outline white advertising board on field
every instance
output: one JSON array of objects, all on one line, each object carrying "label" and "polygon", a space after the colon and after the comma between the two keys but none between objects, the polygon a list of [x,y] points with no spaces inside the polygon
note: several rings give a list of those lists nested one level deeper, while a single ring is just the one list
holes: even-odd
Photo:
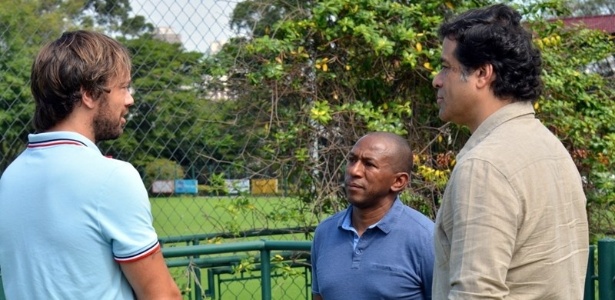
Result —
[{"label": "white advertising board on field", "polygon": [[174,185],[174,180],[157,180],[152,183],[152,184],[151,188],[153,193],[167,194],[171,194],[173,193],[175,188]]},{"label": "white advertising board on field", "polygon": [[249,193],[250,191],[250,180],[248,179],[226,179],[225,181],[225,185],[229,193],[230,194],[235,195],[241,193]]}]

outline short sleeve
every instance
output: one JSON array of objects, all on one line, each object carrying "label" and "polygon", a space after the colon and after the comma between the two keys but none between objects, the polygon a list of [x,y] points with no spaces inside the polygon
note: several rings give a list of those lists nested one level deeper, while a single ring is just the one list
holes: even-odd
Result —
[{"label": "short sleeve", "polygon": [[318,249],[318,242],[319,232],[318,227],[315,231],[311,249],[311,264],[312,282],[311,286],[313,295],[314,294],[320,294],[319,289],[317,273],[317,269]]},{"label": "short sleeve", "polygon": [[139,174],[133,166],[125,162],[113,161],[119,165],[103,182],[101,188],[102,197],[100,197],[98,221],[103,236],[111,245],[114,259],[119,262],[130,262],[146,257],[158,250],[159,246],[157,235],[153,226],[153,219],[148,195]]}]

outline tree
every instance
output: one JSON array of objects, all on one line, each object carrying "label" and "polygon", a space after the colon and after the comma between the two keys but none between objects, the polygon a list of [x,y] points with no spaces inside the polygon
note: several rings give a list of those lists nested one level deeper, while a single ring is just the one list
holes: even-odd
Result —
[{"label": "tree", "polygon": [[95,22],[86,21],[94,15],[99,23],[107,25],[129,24],[109,30],[119,29],[127,34],[134,34],[148,30],[152,26],[145,23],[142,16],[128,18],[128,12],[130,8],[128,0],[106,1],[82,1],[74,0],[70,1],[52,0],[38,1],[24,0],[14,1],[0,0],[0,48],[2,52],[0,59],[0,130],[2,134],[0,141],[0,171],[4,170],[8,165],[25,147],[28,133],[32,132],[31,120],[34,109],[34,103],[31,97],[29,86],[30,69],[32,60],[43,44],[60,36],[63,31],[75,28],[92,28]]},{"label": "tree", "polygon": [[278,21],[289,18],[294,19],[302,17],[301,11],[310,5],[311,1],[301,0],[279,1],[281,0],[249,0],[238,3],[232,13],[230,23],[232,29],[239,33],[245,33],[251,36],[261,36],[270,34],[273,26]]},{"label": "tree", "polygon": [[571,16],[581,16],[604,15],[615,14],[615,2],[608,0],[576,0],[574,1],[567,1],[563,2],[565,6],[569,11]]},{"label": "tree", "polygon": [[[610,212],[615,204],[615,195],[613,191],[613,177],[612,173],[615,156],[614,127],[611,120],[615,117],[615,106],[612,101],[615,97],[615,92],[613,78],[604,77],[599,73],[593,72],[589,66],[611,55],[615,50],[615,45],[606,33],[585,28],[581,26],[565,27],[561,21],[548,21],[532,13],[539,10],[544,10],[545,6],[537,5],[526,8],[533,29],[539,33],[535,41],[542,52],[544,63],[543,79],[546,86],[545,92],[536,107],[539,116],[562,141],[569,150],[584,179],[585,189],[588,200],[588,208],[591,234],[593,238],[599,238],[602,234],[615,232],[615,224]],[[559,10],[555,7],[555,14],[559,14]]]},{"label": "tree", "polygon": [[32,60],[38,49],[48,38],[58,36],[62,28],[64,14],[51,11],[42,14],[39,8],[33,1],[20,1],[19,5],[15,5],[14,1],[0,0],[0,48],[2,53],[0,60],[0,170],[4,170],[13,159],[24,149],[28,133],[32,131],[31,120],[34,107],[29,88],[29,72]]},{"label": "tree", "polygon": [[[445,17],[472,7],[488,5],[488,1],[423,2],[419,5],[407,1],[341,0],[325,0],[293,10],[295,18],[281,18],[267,31],[259,31],[260,35],[233,40],[216,56],[218,69],[214,73],[229,76],[229,86],[242,87],[237,93],[237,101],[249,101],[260,117],[252,117],[261,134],[261,146],[269,155],[260,155],[264,166],[267,160],[276,161],[278,169],[286,162],[294,162],[284,174],[295,180],[297,191],[313,202],[316,209],[326,208],[339,209],[346,203],[340,196],[344,157],[355,140],[368,131],[383,130],[405,135],[415,150],[416,172],[413,177],[412,192],[404,195],[412,204],[433,217],[450,171],[454,165],[456,153],[469,137],[468,129],[449,124],[443,124],[438,120],[431,81],[438,67],[440,42],[436,35],[436,30]],[[544,15],[560,15],[563,11],[558,2],[540,2],[522,8],[544,57],[545,93],[537,106],[538,113],[569,149],[587,182],[586,191],[591,202],[613,203],[609,177],[604,171],[613,169],[613,131],[609,122],[613,117],[613,91],[607,80],[595,74],[584,72],[585,66],[613,52],[613,44],[604,33],[578,28],[564,28],[562,23],[544,21]]]},{"label": "tree", "polygon": [[[220,162],[234,162],[235,143],[233,132],[228,129],[232,120],[228,120],[225,113],[228,105],[233,103],[212,100],[203,86],[205,80],[202,75],[202,53],[185,51],[180,44],[170,43],[156,39],[150,34],[144,34],[138,38],[129,40],[122,40],[132,54],[133,68],[132,76],[135,104],[131,111],[125,132],[119,139],[100,145],[106,154],[131,162],[141,171],[157,159],[167,159],[181,164],[186,171],[186,176],[193,178],[200,178],[217,172]],[[235,162],[240,168],[242,162]],[[147,182],[154,179],[146,177]]]}]

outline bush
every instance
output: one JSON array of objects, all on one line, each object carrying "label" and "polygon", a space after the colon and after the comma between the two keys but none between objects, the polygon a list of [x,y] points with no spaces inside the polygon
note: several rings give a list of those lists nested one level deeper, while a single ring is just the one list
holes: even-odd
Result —
[{"label": "bush", "polygon": [[168,159],[162,158],[158,158],[146,164],[144,172],[144,182],[147,189],[151,192],[151,187],[153,182],[157,180],[167,180],[184,179],[185,173],[183,167],[176,162]]}]

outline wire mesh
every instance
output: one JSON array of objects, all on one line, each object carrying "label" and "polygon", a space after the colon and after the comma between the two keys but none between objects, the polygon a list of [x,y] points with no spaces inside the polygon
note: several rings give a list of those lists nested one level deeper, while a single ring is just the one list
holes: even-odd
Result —
[{"label": "wire mesh", "polygon": [[[141,172],[144,182],[150,193],[155,226],[161,237],[215,232],[240,234],[244,230],[289,227],[308,227],[316,223],[317,219],[306,214],[300,221],[293,220],[302,204],[285,195],[288,189],[281,177],[270,173],[255,174],[231,160],[245,145],[234,143],[237,128],[233,123],[232,117],[224,114],[229,110],[228,95],[224,90],[214,92],[205,88],[208,78],[203,74],[199,64],[207,57],[216,53],[229,38],[239,36],[230,28],[230,17],[236,5],[236,1],[194,0],[159,1],[146,0],[89,1],[74,14],[59,2],[48,7],[36,1],[16,1],[22,4],[8,9],[11,1],[3,0],[3,13],[0,17],[0,45],[4,54],[0,59],[0,126],[2,130],[0,144],[0,174],[25,147],[28,133],[34,132],[31,123],[33,103],[29,89],[29,66],[33,57],[43,44],[58,37],[61,31],[84,28],[102,31],[122,41],[131,52],[133,60],[133,95],[135,99],[123,136],[118,140],[100,143],[99,146],[105,155],[130,162]],[[185,182],[194,183],[194,190],[178,192],[177,185]],[[305,235],[276,235],[271,238],[305,238]],[[58,22],[53,27],[41,18]],[[140,16],[147,26],[138,27]],[[127,24],[136,24],[132,30],[126,29]],[[77,1],[64,1],[76,5]]]}]

